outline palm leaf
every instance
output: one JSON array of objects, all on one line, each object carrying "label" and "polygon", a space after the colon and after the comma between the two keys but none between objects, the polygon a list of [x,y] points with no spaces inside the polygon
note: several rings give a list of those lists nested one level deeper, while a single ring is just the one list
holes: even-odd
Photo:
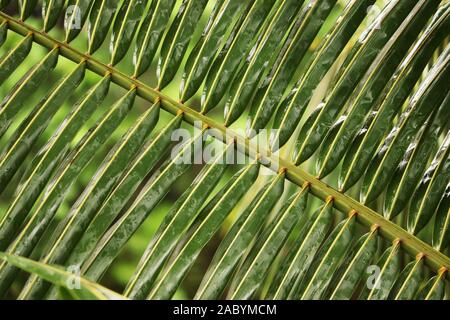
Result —
[{"label": "palm leaf", "polygon": [[7,262],[28,272],[38,275],[56,285],[66,289],[71,296],[76,299],[101,300],[122,300],[126,298],[110,290],[83,278],[78,277],[80,288],[74,289],[70,284],[75,281],[77,276],[66,271],[56,266],[52,266],[40,263],[26,258],[0,253],[0,257]]},{"label": "palm leaf", "polygon": [[[207,299],[445,299],[448,282],[450,233],[448,192],[449,58],[450,2],[435,0],[405,1],[384,1],[164,0],[43,1],[41,18],[35,16],[39,1],[25,0],[18,6],[0,0],[0,139],[0,251],[0,295],[21,299],[64,298],[87,299],[169,299],[184,289],[190,298]],[[123,296],[96,283],[111,280],[111,272],[133,245],[133,239],[143,232],[145,240],[129,277],[122,279]],[[80,271],[81,290],[71,290],[66,283],[74,275],[64,270],[76,266]],[[20,281],[19,268],[31,273],[24,286]],[[148,233],[148,223],[156,225],[154,233]],[[310,164],[316,167],[316,176],[309,172]],[[372,8],[379,9],[373,22]],[[64,16],[62,33],[58,22]],[[174,93],[180,87],[180,100]],[[11,287],[22,289],[18,295]],[[33,58],[41,51],[42,59]],[[223,107],[223,117],[216,114]]]}]

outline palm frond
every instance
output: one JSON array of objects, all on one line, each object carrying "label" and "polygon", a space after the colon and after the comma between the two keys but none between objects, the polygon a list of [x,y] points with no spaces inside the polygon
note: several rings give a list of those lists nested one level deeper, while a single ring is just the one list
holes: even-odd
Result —
[{"label": "palm frond", "polygon": [[[0,295],[23,299],[59,298],[96,299],[170,299],[178,292],[209,246],[215,247],[190,295],[196,299],[446,299],[450,267],[449,156],[449,58],[450,2],[435,0],[404,1],[348,0],[345,6],[335,0],[204,0],[42,1],[42,15],[35,17],[41,5],[37,0],[0,1],[0,88],[3,95],[0,105],[0,251]],[[144,249],[132,275],[126,279],[121,296],[100,285],[132,239],[165,201],[170,204],[153,236],[146,236]],[[73,265],[81,271],[81,291],[66,287]],[[180,130],[194,132],[184,144],[177,144]],[[219,150],[206,162],[203,156],[208,149]],[[46,52],[38,61],[29,62],[40,49]],[[23,283],[20,269],[32,273]],[[263,137],[263,129],[272,130],[269,136]],[[268,148],[257,143],[267,138]],[[238,155],[246,162],[238,165]]]}]

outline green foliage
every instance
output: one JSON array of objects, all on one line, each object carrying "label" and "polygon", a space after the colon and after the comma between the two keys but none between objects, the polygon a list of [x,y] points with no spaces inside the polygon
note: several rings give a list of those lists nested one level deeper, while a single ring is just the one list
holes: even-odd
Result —
[{"label": "green foliage", "polygon": [[[0,1],[0,251],[0,297],[27,299],[163,299],[179,298],[220,299],[448,299],[450,260],[449,164],[450,2],[435,0],[304,0],[144,0],[46,1]],[[179,149],[172,136],[180,128],[195,134]],[[263,129],[272,129],[267,148],[256,149],[255,142]],[[204,148],[222,146],[207,163],[195,159]],[[247,164],[229,163],[233,151],[242,152]],[[193,130],[198,121],[203,127]]]}]

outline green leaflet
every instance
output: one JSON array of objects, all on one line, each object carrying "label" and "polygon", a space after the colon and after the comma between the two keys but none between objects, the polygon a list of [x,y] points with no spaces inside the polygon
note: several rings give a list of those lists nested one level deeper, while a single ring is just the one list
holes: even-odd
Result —
[{"label": "green leaflet", "polygon": [[115,0],[95,0],[92,6],[91,12],[89,17],[88,30],[88,37],[89,41],[88,52],[89,54],[93,54],[101,45],[105,39],[108,33],[110,25],[116,11],[117,7],[120,2]]},{"label": "green leaflet", "polygon": [[447,247],[450,243],[450,209],[449,211],[450,205],[450,189],[448,186],[441,200],[437,211],[435,223],[433,230],[433,245],[437,250],[441,251]]},{"label": "green leaflet", "polygon": [[[116,103],[100,120],[82,139],[60,167],[46,189],[44,194],[37,207],[34,211],[29,221],[15,241],[8,247],[8,252],[22,256],[30,254],[53,217],[71,186],[85,166],[92,160],[92,156],[109,137],[126,116],[131,106],[122,100]],[[91,107],[94,108],[104,99],[98,92],[102,92],[101,86],[98,86],[90,92],[92,98],[84,101]],[[15,270],[5,270],[0,279],[0,294],[7,289]],[[123,97],[126,101],[127,96]]]},{"label": "green leaflet", "polygon": [[[389,211],[389,207],[391,206],[393,199],[398,188],[405,171],[406,167],[411,159],[412,154],[418,146],[416,144],[425,130],[423,125],[420,132],[414,142],[410,144],[394,173],[386,188],[385,193],[383,207],[383,216],[392,221],[392,217]],[[408,199],[410,199],[411,195],[412,194],[408,195]]]},{"label": "green leaflet", "polygon": [[295,73],[299,64],[336,3],[336,0],[324,0],[322,1],[312,0],[298,17],[289,37],[277,60],[265,81],[260,87],[257,92],[250,111],[247,123],[247,136],[251,138],[256,135],[258,130],[262,129],[266,126],[280,102],[286,89]]},{"label": "green leaflet", "polygon": [[[284,204],[290,200],[292,200],[290,196],[294,196],[297,186],[293,186],[288,183],[285,190],[277,204],[271,212],[264,224],[249,246],[248,246],[238,264],[234,273],[227,286],[223,296],[225,300],[234,300],[230,298],[236,291],[239,284],[242,280],[249,267],[253,264],[254,260],[270,235],[278,219],[282,217],[285,212]],[[273,266],[268,265],[268,271],[267,278],[264,274],[262,286],[253,293],[252,297],[244,300],[258,299],[265,288],[263,284],[265,279],[270,279],[268,273],[269,275],[273,268],[278,267],[277,258],[279,259],[279,257],[275,256]],[[292,227],[295,229],[307,218],[303,216],[301,212],[299,212],[299,218]],[[289,240],[291,235],[290,234],[286,241],[290,242]],[[289,243],[285,245],[289,248]]]},{"label": "green leaflet", "polygon": [[421,6],[416,6],[407,19],[414,20],[418,20],[417,23],[409,23],[405,21],[405,28],[400,27],[392,36],[371,65],[367,73],[362,80],[364,84],[360,90],[355,91],[354,98],[350,97],[350,106],[347,113],[347,117],[332,143],[328,147],[328,151],[322,162],[317,164],[320,168],[318,177],[322,178],[330,173],[338,164],[344,155],[357,132],[363,127],[366,117],[373,111],[377,99],[389,81],[403,58],[406,54],[428,20],[436,10],[439,1],[424,1]]},{"label": "green leaflet", "polygon": [[180,66],[195,30],[198,22],[207,4],[208,0],[200,0],[194,1],[184,0],[175,19],[166,35],[162,46],[157,68],[158,88],[161,89],[168,85],[174,77]]},{"label": "green leaflet", "polygon": [[[247,299],[259,298],[261,294],[266,295],[267,291],[266,286],[271,283],[265,283],[265,279],[271,279],[270,274],[274,268],[278,268],[279,262],[284,248],[291,248],[293,234],[297,235],[297,229],[302,226],[308,218],[305,214],[305,209],[308,201],[307,190],[309,190],[309,184],[305,183],[297,193],[294,191],[298,188],[288,184],[286,191],[264,225],[251,245],[245,252],[245,257],[241,260],[237,269],[233,276],[232,280],[227,287],[227,291],[226,300],[230,299],[242,281],[246,273],[251,266],[258,269],[257,263],[262,262],[262,275],[261,285],[256,288]],[[292,215],[295,215],[292,211],[296,204],[296,218],[288,228],[293,228],[288,231],[285,239],[283,239],[287,231],[279,228],[285,222],[278,224],[279,220],[287,216],[292,220]],[[267,261],[265,253],[260,253],[263,248],[270,248],[270,244],[276,244],[282,238],[282,243],[273,257],[269,254]],[[298,201],[292,203],[290,214],[285,210],[296,197]],[[280,235],[273,233],[273,228],[278,225],[278,228],[281,233]],[[245,287],[253,291],[251,287],[247,286]],[[271,241],[267,242],[270,236]],[[258,256],[260,258],[255,261]],[[249,274],[253,274],[252,270]]]},{"label": "green leaflet", "polygon": [[[302,163],[310,157],[318,147],[329,128],[341,112],[347,100],[378,54],[415,6],[415,1],[403,1],[395,0],[388,3],[386,8],[378,18],[378,27],[370,28],[364,33],[363,33],[358,41],[362,43],[331,93],[327,98],[325,106],[313,125],[309,130],[306,139],[297,152],[298,156],[294,161],[297,165]],[[408,24],[420,26],[426,22],[418,13],[406,21],[402,28],[405,28]],[[423,3],[428,0],[423,0],[416,4],[420,7],[419,14],[423,9]]]},{"label": "green leaflet", "polygon": [[220,245],[216,252],[207,272],[196,294],[196,299],[211,299],[218,298],[224,289],[236,266],[246,249],[262,226],[268,215],[279,199],[284,189],[284,172],[281,172],[270,182],[261,189],[258,195],[254,200],[239,217]]},{"label": "green leaflet", "polygon": [[[96,102],[101,100],[106,96],[111,78],[107,77],[102,80],[92,91],[80,100],[71,112],[62,123],[49,142],[43,149],[42,155],[37,156],[33,163],[31,172],[25,181],[21,181],[21,185],[6,213],[4,214],[4,218],[8,221],[22,220],[31,209],[48,181],[56,165],[59,165],[60,160],[65,154],[72,140],[82,125],[88,120],[95,110]],[[15,224],[10,224],[2,226],[0,234],[6,239],[11,238],[4,234],[8,234],[8,227],[12,228]]]},{"label": "green leaflet", "polygon": [[350,217],[340,223],[330,235],[315,257],[315,261],[310,267],[301,284],[301,294],[300,296],[302,300],[320,299],[323,294],[326,290],[332,278],[333,274],[343,260],[350,246],[353,236],[353,231],[356,219],[356,215],[351,215]]},{"label": "green leaflet", "polygon": [[3,100],[0,105],[0,138],[7,131],[15,115],[17,114],[24,104],[27,98],[41,85],[43,80],[47,77],[57,64],[60,49],[56,48],[51,51],[38,63],[23,76],[15,85],[7,96]]},{"label": "green leaflet", "polygon": [[48,33],[56,24],[58,20],[58,19],[63,11],[66,0],[44,0],[42,6],[42,11],[44,22],[43,30]]},{"label": "green leaflet", "polygon": [[[345,49],[345,47],[343,53],[347,53],[346,54],[345,58],[338,69],[335,73],[326,90],[325,96],[329,96],[340,80],[342,76],[346,71],[350,64],[353,60],[356,55],[364,43],[365,42],[357,41],[352,43],[351,44],[351,48]],[[379,27],[379,22],[375,19],[372,23],[368,25],[363,22],[361,25],[367,27],[363,31],[359,36],[366,35],[370,32],[375,28]],[[380,12],[380,15],[383,15],[383,11],[389,10],[389,6],[385,6],[382,12]]]},{"label": "green leaflet", "polygon": [[[339,178],[346,173],[349,168],[355,152],[358,148],[368,129],[372,123],[378,112],[372,112],[367,118],[363,127],[356,135],[352,143],[343,160]],[[332,130],[329,134],[321,147],[320,152],[318,156],[319,160],[324,158],[327,150],[328,141],[332,140],[334,137]],[[302,140],[299,140],[306,135],[307,128],[301,131],[305,135],[299,135],[298,140],[298,144],[301,144]],[[341,185],[342,181],[338,178],[338,185]],[[316,167],[316,172],[320,169]],[[338,130],[339,128],[334,129]]]},{"label": "green leaflet", "polygon": [[416,94],[412,98],[409,106],[403,117],[399,126],[392,131],[393,137],[392,141],[386,142],[386,147],[381,149],[382,155],[380,154],[378,166],[371,165],[365,175],[361,189],[361,198],[364,203],[369,203],[375,200],[384,189],[384,185],[388,183],[411,141],[417,133],[417,129],[427,119],[434,109],[440,105],[446,94],[445,88],[447,84],[447,80],[450,75],[450,59],[449,55],[450,45],[446,49],[442,54],[437,62],[427,77],[422,83]]},{"label": "green leaflet", "polygon": [[121,179],[110,194],[85,232],[67,261],[65,265],[82,265],[97,243],[111,225],[147,175],[154,167],[168,148],[171,142],[171,136],[174,130],[180,126],[182,117],[177,115],[153,140],[150,140],[142,149],[126,171]]},{"label": "green leaflet", "polygon": [[450,133],[448,133],[443,143],[431,165],[426,172],[415,192],[412,198],[410,208],[408,212],[408,231],[413,234],[416,234],[426,226],[434,214],[445,191],[450,178]]},{"label": "green leaflet", "polygon": [[[53,263],[63,264],[68,257],[71,251],[76,245],[101,205],[111,190],[118,181],[129,162],[139,149],[147,135],[152,131],[158,119],[159,113],[159,103],[156,103],[143,114],[120,140],[116,144],[107,156],[83,192],[72,207],[68,214],[60,224],[53,234],[56,240],[51,244],[42,261]],[[41,294],[45,293],[46,287],[45,283],[35,283],[35,279],[31,278],[22,292],[22,298],[40,297]],[[127,105],[127,109],[131,108],[134,102],[136,90],[132,88],[122,100]]]},{"label": "green leaflet", "polygon": [[432,21],[397,71],[388,85],[385,92],[379,102],[378,113],[372,125],[368,128],[367,133],[353,154],[353,158],[345,172],[341,171],[340,178],[340,188],[345,191],[355,184],[364,173],[367,166],[386,132],[390,127],[394,118],[412,91],[416,83],[434,52],[445,36],[446,32],[450,26],[450,3],[438,10]]},{"label": "green leaflet", "polygon": [[58,297],[59,299],[64,300],[72,301],[73,300],[79,300],[83,299],[83,295],[77,295],[77,293],[67,289],[63,287],[57,287],[59,292]]},{"label": "green leaflet", "polygon": [[230,299],[239,300],[250,299],[259,287],[261,286],[269,268],[287,239],[296,223],[299,219],[299,216],[304,213],[305,208],[308,195],[308,187],[295,194],[289,199],[281,210],[281,214],[267,228],[270,232],[266,237],[262,237],[257,245],[258,249],[254,254],[253,259],[249,261],[248,265],[244,264],[243,274],[239,276],[235,291],[231,294]]},{"label": "green leaflet", "polygon": [[246,0],[224,0],[217,3],[217,7],[215,8],[211,18],[206,27],[201,38],[190,54],[186,64],[180,86],[180,97],[181,101],[186,101],[194,95],[200,86],[204,79],[222,42],[222,39],[230,28],[234,19],[237,14],[242,14],[241,9],[249,5],[250,1]]},{"label": "green leaflet", "polygon": [[308,129],[310,128],[317,118],[325,105],[326,104],[322,102],[314,108],[306,120],[298,135],[295,146],[293,157],[297,157],[297,153],[296,153],[299,149],[301,145],[304,141],[308,133]]},{"label": "green leaflet", "polygon": [[98,85],[95,91],[91,92],[97,96],[88,95],[78,103],[64,121],[45,147],[42,155],[34,161],[32,170],[27,179],[21,182],[21,186],[7,212],[7,216],[23,215],[30,211],[34,203],[49,179],[54,167],[58,164],[60,159],[64,156],[68,146],[82,125],[88,120],[95,110],[95,105],[86,101],[91,98],[95,101],[101,100],[105,97],[109,87],[110,78],[106,76]]},{"label": "green leaflet", "polygon": [[[45,129],[52,118],[67,98],[83,80],[86,64],[83,62],[57,84],[48,94],[34,109],[30,114],[21,124],[12,136],[4,152],[0,157],[0,190],[3,190],[16,172],[38,138]],[[5,224],[0,221],[0,228]]]},{"label": "green leaflet", "polygon": [[415,260],[409,263],[404,269],[399,276],[390,293],[389,299],[400,300],[409,300],[413,299],[417,292],[421,283],[423,275],[424,270],[424,257],[420,256]]},{"label": "green leaflet", "polygon": [[[380,147],[378,152],[372,160],[369,167],[368,166],[365,176],[365,180],[369,175],[373,175],[376,170],[382,161],[385,155],[389,145],[391,144],[395,137],[398,131],[398,127],[394,127],[391,131],[385,138],[381,147]],[[370,182],[364,180],[360,189],[360,197],[362,200],[361,192],[366,186]],[[403,113],[399,118],[399,122],[397,123],[401,123],[405,118],[407,113]],[[405,152],[402,158],[408,156],[408,152]],[[395,170],[396,170],[402,167],[397,166]],[[346,170],[348,170],[348,166],[346,166]],[[391,177],[394,178],[394,176]]]},{"label": "green leaflet", "polygon": [[370,233],[365,235],[359,240],[355,246],[354,253],[349,256],[353,258],[345,266],[345,270],[342,275],[338,274],[339,280],[337,284],[331,288],[333,290],[330,299],[337,300],[350,300],[360,279],[365,272],[367,267],[372,260],[376,252],[377,246],[377,235],[378,237],[377,229],[373,229]]},{"label": "green leaflet", "polygon": [[[329,148],[332,144],[336,136],[344,124],[346,119],[347,119],[347,115],[342,115],[341,117],[337,119],[335,123],[331,126],[322,143],[318,153],[315,165],[316,174],[320,172],[321,167],[321,163],[325,160],[327,155],[329,151]],[[297,140],[300,144],[301,144],[301,140]]]},{"label": "green leaflet", "polygon": [[151,299],[167,299],[173,295],[183,279],[193,264],[203,248],[219,229],[226,218],[239,201],[245,194],[257,178],[259,168],[259,164],[250,164],[234,175],[228,182],[214,197],[205,207],[199,215],[196,222],[183,246],[172,260],[154,286],[148,298]]},{"label": "green leaflet", "polygon": [[5,80],[9,78],[9,77],[24,60],[28,55],[30,51],[33,44],[33,39],[32,35],[28,35],[21,41],[12,49],[3,56],[0,60],[0,85],[4,83]]},{"label": "green leaflet", "polygon": [[254,0],[250,9],[244,20],[236,32],[236,36],[233,40],[224,56],[216,60],[215,65],[211,68],[216,72],[209,72],[205,82],[205,85],[202,96],[202,112],[205,113],[217,106],[228,88],[242,60],[249,52],[255,36],[259,31],[262,24],[269,14],[275,0]]},{"label": "green leaflet", "polygon": [[[241,31],[240,31],[244,23],[248,20],[247,18],[250,12],[254,5],[248,5],[243,13],[238,17],[236,22],[230,32],[226,41],[212,63],[211,67],[208,72],[208,75],[205,75],[206,79],[209,77],[213,76],[219,72],[223,62],[226,58],[230,50],[233,49],[235,41],[238,38]],[[239,75],[232,75],[233,78],[235,78]],[[204,95],[202,94],[201,104],[203,100]],[[202,110],[202,113],[206,113],[206,110]],[[260,28],[264,29],[264,25]],[[204,89],[206,89],[206,85],[205,83]]]},{"label": "green leaflet", "polygon": [[[387,299],[393,285],[397,277],[398,272],[400,267],[400,241],[395,241],[393,245],[386,250],[376,265],[381,269],[379,269],[380,273],[372,275],[373,281],[369,278],[367,280],[364,288],[360,298],[370,300],[383,300]],[[369,288],[369,284],[371,285]]]},{"label": "green leaflet", "polygon": [[[22,224],[26,219],[29,212],[43,187],[50,177],[56,167],[67,153],[67,149],[65,148],[55,155],[50,159],[42,159],[47,161],[45,168],[40,167],[39,175],[35,176],[35,171],[31,168],[29,177],[24,175],[16,191],[17,195],[13,198],[12,202],[2,217],[1,224],[0,234],[2,237],[2,247],[6,248],[9,242],[13,240],[15,235],[16,235],[21,231],[20,228]],[[39,165],[39,159],[35,158],[30,166]]]},{"label": "green leaflet", "polygon": [[202,144],[204,132],[197,134],[181,148],[178,152],[174,153],[170,160],[163,167],[160,172],[156,172],[152,179],[149,181],[137,198],[130,207],[120,218],[107,232],[98,243],[89,259],[83,264],[82,271],[89,279],[99,279],[120,252],[120,250],[142,223],[146,219],[153,209],[165,195],[174,182],[187,170],[191,167],[195,152]]},{"label": "green leaflet", "polygon": [[112,30],[111,43],[110,49],[111,53],[111,59],[110,64],[114,66],[123,59],[129,48],[145,8],[146,4],[146,0],[125,0],[119,10],[116,16]]},{"label": "green leaflet", "polygon": [[436,276],[432,277],[418,293],[415,299],[418,300],[443,300],[445,296],[445,277],[446,271],[440,273]]},{"label": "green leaflet", "polygon": [[[429,159],[431,153],[438,143],[439,137],[443,131],[450,117],[450,115],[447,110],[450,105],[450,93],[446,98],[439,108],[433,114],[426,125],[425,129],[418,140],[410,158],[407,162],[406,166],[402,172],[401,180],[396,184],[394,192],[388,192],[385,199],[384,210],[385,216],[391,219],[401,212],[401,211],[408,203],[420,179],[423,174]],[[396,180],[395,175],[393,181]]]},{"label": "green leaflet", "polygon": [[[0,258],[9,263],[32,274],[34,274],[56,285],[64,287],[71,291],[76,291],[76,295],[81,299],[94,300],[125,300],[126,298],[106,288],[82,278],[75,276],[74,274],[64,270],[60,267],[44,264],[18,256],[6,254],[0,252]],[[80,288],[75,289],[69,286],[75,281],[79,282]]]},{"label": "green leaflet", "polygon": [[177,244],[182,235],[186,232],[189,227],[199,213],[205,201],[222,176],[227,166],[227,157],[234,148],[234,143],[231,143],[209,164],[205,166],[197,177],[190,186],[176,202],[168,213],[159,228],[154,238],[150,243],[141,259],[135,272],[128,284],[124,294],[133,299],[142,299],[147,296],[155,279],[164,263]]},{"label": "green leaflet", "polygon": [[376,0],[352,0],[347,5],[336,24],[323,41],[319,50],[314,53],[314,57],[307,70],[291,91],[288,97],[282,103],[275,116],[273,128],[279,130],[276,134],[271,137],[271,141],[277,141],[280,148],[286,143],[293,133],[306,109],[312,97],[314,91],[351,38],[365,17],[368,7],[373,4]]},{"label": "green leaflet", "polygon": [[65,25],[66,35],[65,42],[69,43],[80,33],[88,16],[92,2],[91,0],[69,0],[67,7],[67,10],[71,9],[65,16],[64,27]]},{"label": "green leaflet", "polygon": [[291,254],[286,260],[282,269],[280,279],[273,284],[268,298],[279,300],[287,299],[290,293],[296,291],[299,282],[312,262],[316,252],[325,238],[331,225],[333,217],[332,212],[332,202],[330,201],[316,211],[303,229],[304,236],[302,235],[298,238],[292,249]]},{"label": "green leaflet", "polygon": [[155,0],[151,2],[151,7],[146,17],[143,21],[137,36],[136,43],[136,48],[134,54],[135,69],[134,76],[137,77],[146,71],[150,66],[168,22],[176,1],[174,0]]},{"label": "green leaflet", "polygon": [[7,36],[8,26],[6,20],[3,20],[0,25],[0,48],[3,45],[6,40]]},{"label": "green leaflet", "polygon": [[[283,213],[282,209],[281,204],[288,199],[284,193],[279,201],[278,205],[274,208],[255,238],[245,251],[241,260],[240,260],[232,277],[227,285],[225,292],[224,299],[228,300],[232,300],[231,298],[246,272],[253,261],[264,244],[265,241],[268,237],[272,231],[271,227],[273,227],[278,219]],[[258,290],[254,293],[254,297],[258,297],[260,290]],[[290,190],[286,190],[286,193],[290,193]],[[297,221],[297,226],[299,223]]]},{"label": "green leaflet", "polygon": [[[338,180],[338,184],[339,188],[341,188],[343,183],[342,179],[343,175],[344,177],[348,171],[353,159],[353,157],[356,151],[360,145],[367,131],[367,128],[363,128],[357,135],[354,140],[347,153],[343,160]],[[342,192],[342,189],[339,190]]]},{"label": "green leaflet", "polygon": [[38,2],[38,0],[23,0],[18,3],[21,5],[20,12],[20,16],[22,21],[25,21],[34,11]]},{"label": "green leaflet", "polygon": [[231,85],[229,94],[224,109],[225,125],[228,126],[238,119],[249,103],[253,95],[261,81],[262,76],[270,62],[276,54],[280,46],[280,41],[288,30],[293,20],[303,4],[302,0],[286,0],[281,3],[272,17],[266,30],[260,35],[260,39],[257,43],[247,59],[248,65],[241,68],[240,73],[234,80]]},{"label": "green leaflet", "polygon": [[[348,67],[361,47],[364,43],[364,41],[357,41],[351,45],[353,46],[347,50],[347,54],[339,69],[333,77],[332,81],[330,83],[329,87],[326,92],[326,96],[328,96],[336,86],[342,76],[346,71]],[[384,16],[387,11],[391,10],[391,7],[386,5],[386,3],[380,4],[385,6],[384,7],[379,14],[375,17],[365,22],[364,20],[361,25],[366,28],[359,35],[363,40],[370,33],[375,29],[379,28],[380,24],[380,17]],[[366,11],[366,15],[374,12],[372,10],[378,7],[369,6]]]}]

